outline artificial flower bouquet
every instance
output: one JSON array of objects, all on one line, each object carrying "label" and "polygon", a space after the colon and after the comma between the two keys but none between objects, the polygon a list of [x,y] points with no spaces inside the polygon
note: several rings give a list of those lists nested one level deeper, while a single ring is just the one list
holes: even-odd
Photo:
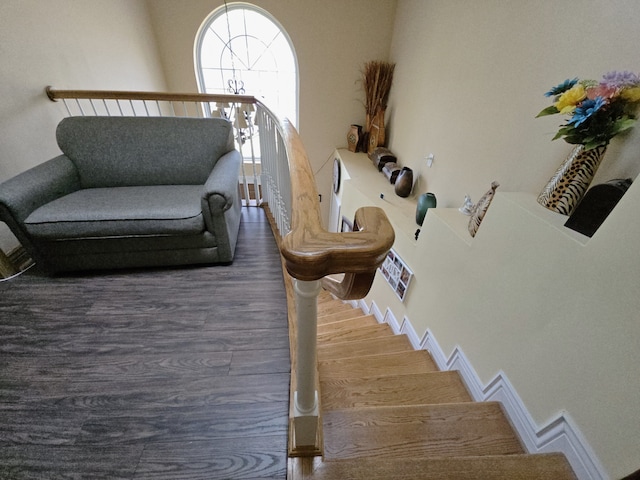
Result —
[{"label": "artificial flower bouquet", "polygon": [[635,112],[640,102],[640,76],[631,72],[620,72],[614,71],[604,75],[602,81],[569,79],[545,93],[546,97],[554,97],[554,103],[540,112],[537,117],[560,113],[569,115],[569,120],[561,126],[553,140],[561,138],[571,144],[581,144],[588,150],[601,146],[606,146],[613,137],[633,126],[636,120]]}]

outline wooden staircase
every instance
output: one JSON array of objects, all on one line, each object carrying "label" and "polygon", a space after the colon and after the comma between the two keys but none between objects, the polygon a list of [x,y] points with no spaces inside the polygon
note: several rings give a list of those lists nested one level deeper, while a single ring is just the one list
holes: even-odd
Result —
[{"label": "wooden staircase", "polygon": [[366,315],[323,292],[318,299],[318,361],[321,413],[323,424],[324,456],[313,458],[290,458],[288,480],[366,480],[412,479],[447,480],[530,480],[537,479],[560,480],[576,478],[563,454],[527,454],[498,402],[473,402],[457,371],[440,371],[427,351],[413,349],[405,335],[394,335],[388,325],[378,323],[372,315]]}]

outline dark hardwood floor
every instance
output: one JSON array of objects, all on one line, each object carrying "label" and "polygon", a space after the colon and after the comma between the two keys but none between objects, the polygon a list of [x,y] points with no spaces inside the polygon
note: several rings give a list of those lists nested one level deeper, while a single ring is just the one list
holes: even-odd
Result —
[{"label": "dark hardwood floor", "polygon": [[244,479],[285,479],[286,471],[287,426],[290,372],[286,304],[279,254],[262,208],[244,208],[235,262],[230,266],[171,268],[67,275],[50,278],[42,275],[34,268],[12,280],[0,283],[0,479]]}]

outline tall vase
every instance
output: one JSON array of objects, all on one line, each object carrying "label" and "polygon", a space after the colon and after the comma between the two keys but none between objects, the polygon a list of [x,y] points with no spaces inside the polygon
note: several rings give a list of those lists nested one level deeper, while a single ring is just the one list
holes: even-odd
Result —
[{"label": "tall vase", "polygon": [[421,226],[423,225],[424,219],[429,208],[435,208],[437,205],[437,200],[434,194],[430,192],[426,192],[419,196],[416,208],[416,223]]},{"label": "tall vase", "polygon": [[384,146],[386,139],[386,134],[384,120],[386,110],[382,108],[379,108],[372,122],[378,129],[377,142],[377,146]]},{"label": "tall vase", "polygon": [[591,182],[601,162],[606,151],[606,146],[599,146],[589,150],[585,150],[583,145],[577,145],[556,171],[538,197],[537,202],[551,211],[566,215],[570,215],[583,197]]},{"label": "tall vase", "polygon": [[385,109],[379,108],[373,116],[369,114],[366,115],[366,129],[368,137],[367,149],[368,153],[372,153],[378,146],[384,146],[386,139],[386,132],[384,123]]}]

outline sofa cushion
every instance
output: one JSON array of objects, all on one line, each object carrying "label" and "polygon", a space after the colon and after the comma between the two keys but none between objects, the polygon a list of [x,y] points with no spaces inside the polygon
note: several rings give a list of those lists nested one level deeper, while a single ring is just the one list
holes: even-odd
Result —
[{"label": "sofa cushion", "polygon": [[123,186],[197,184],[204,184],[217,160],[224,154],[234,149],[231,122],[221,118],[153,117],[89,117],[69,117],[62,120],[57,127],[56,136],[60,149],[77,167],[81,188],[97,188]]},{"label": "sofa cushion", "polygon": [[57,199],[35,210],[25,221],[25,227],[30,234],[37,238],[49,239],[151,235],[189,235],[203,232],[205,227],[201,209],[202,185],[161,185],[155,186],[102,188],[83,189]]}]

